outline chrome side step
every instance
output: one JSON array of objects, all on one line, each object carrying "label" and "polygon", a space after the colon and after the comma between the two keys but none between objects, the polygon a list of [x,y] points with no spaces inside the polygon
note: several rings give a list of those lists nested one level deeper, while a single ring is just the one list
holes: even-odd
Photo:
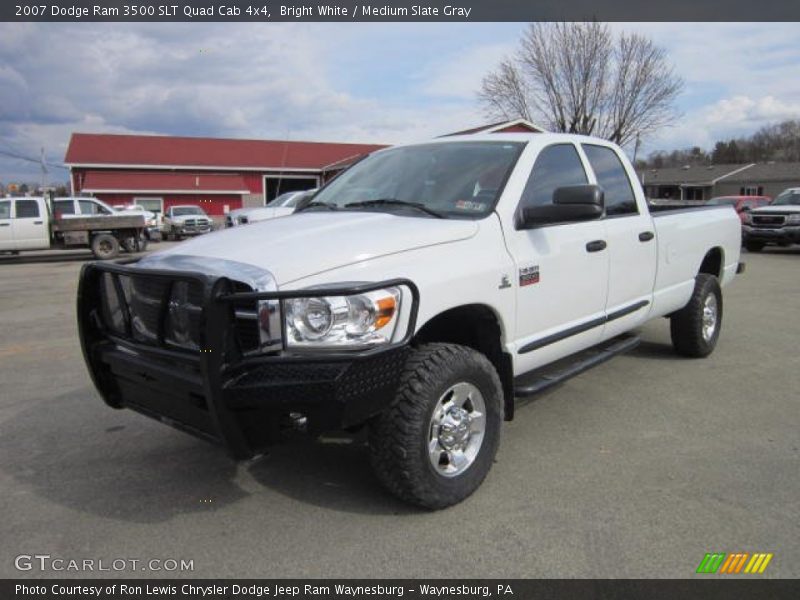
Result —
[{"label": "chrome side step", "polygon": [[632,350],[640,343],[640,336],[633,334],[625,334],[602,343],[574,355],[515,378],[514,383],[514,394],[516,398],[524,398],[532,396],[564,381],[608,360],[617,355]]}]

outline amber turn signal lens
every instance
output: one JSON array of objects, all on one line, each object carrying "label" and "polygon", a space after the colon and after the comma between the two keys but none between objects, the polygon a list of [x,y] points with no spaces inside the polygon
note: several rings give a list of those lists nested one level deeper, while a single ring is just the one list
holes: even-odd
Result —
[{"label": "amber turn signal lens", "polygon": [[389,297],[382,298],[377,301],[377,308],[378,308],[375,319],[375,328],[380,329],[390,322],[396,310],[396,300],[394,296],[387,296]]}]

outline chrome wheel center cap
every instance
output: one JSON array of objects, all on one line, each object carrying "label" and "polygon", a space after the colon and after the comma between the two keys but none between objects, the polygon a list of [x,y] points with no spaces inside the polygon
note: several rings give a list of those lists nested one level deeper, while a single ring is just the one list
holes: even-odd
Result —
[{"label": "chrome wheel center cap", "polygon": [[470,438],[471,430],[470,426],[471,418],[468,412],[464,409],[460,407],[451,407],[447,412],[443,418],[440,426],[438,438],[439,442],[444,449],[448,450],[459,449],[465,447]]}]

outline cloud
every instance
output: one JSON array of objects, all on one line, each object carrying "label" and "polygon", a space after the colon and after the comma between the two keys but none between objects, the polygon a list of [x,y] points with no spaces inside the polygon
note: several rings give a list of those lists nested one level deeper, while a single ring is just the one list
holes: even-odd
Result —
[{"label": "cloud", "polygon": [[[457,23],[313,23],[227,24],[207,23],[10,23],[0,24],[0,149],[37,157],[42,146],[52,162],[62,161],[70,133],[77,131],[397,143],[418,140],[482,123],[483,119],[475,95],[483,75],[514,50],[525,24]],[[797,115],[796,97],[800,97],[800,78],[795,77],[800,58],[800,25],[795,23],[755,24],[638,24],[624,23],[611,28],[641,31],[668,49],[671,60],[688,84],[680,101],[685,118],[648,141],[644,150],[711,144],[720,137],[747,132],[769,122]],[[0,181],[38,172],[36,164],[0,157]]]},{"label": "cloud", "polygon": [[643,152],[698,146],[710,149],[716,141],[753,133],[759,127],[785,119],[800,118],[800,103],[794,101],[800,94],[800,80],[797,76],[797,69],[800,64],[800,47],[796,42],[800,34],[800,23],[616,23],[610,25],[614,30],[636,31],[648,36],[665,49],[676,71],[685,81],[684,91],[678,102],[683,115],[677,123],[645,141]]},{"label": "cloud", "polygon": [[[468,83],[458,86],[459,75],[451,76],[447,84],[459,89],[460,97],[430,99],[439,95],[430,82],[441,81],[443,71],[426,71],[424,48],[443,41],[442,26],[418,27],[367,27],[295,24],[83,24],[0,25],[0,132],[5,148],[36,158],[43,145],[50,161],[60,161],[72,131],[160,133],[184,135],[398,143],[428,137],[472,125],[479,119]],[[377,56],[408,45],[408,37],[420,42],[420,60],[406,64]],[[1,159],[0,180],[21,173],[36,173],[36,164]],[[355,81],[344,76],[346,65],[361,61],[364,76]],[[374,44],[375,31],[382,30],[384,44],[363,63],[364,49]],[[398,68],[403,69],[409,82],[403,95],[389,91],[398,82]],[[461,72],[473,82],[474,74]]]}]

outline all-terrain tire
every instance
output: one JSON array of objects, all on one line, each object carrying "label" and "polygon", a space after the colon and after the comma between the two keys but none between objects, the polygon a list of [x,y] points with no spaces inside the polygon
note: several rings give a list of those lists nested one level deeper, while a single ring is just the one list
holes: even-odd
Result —
[{"label": "all-terrain tire", "polygon": [[115,258],[120,254],[120,244],[115,236],[108,234],[99,234],[94,237],[91,242],[91,249],[95,257],[100,260],[107,260]]},{"label": "all-terrain tire", "polygon": [[[673,346],[677,353],[687,357],[700,358],[710,355],[717,343],[721,329],[723,312],[722,294],[717,277],[709,274],[699,273],[695,279],[695,287],[689,303],[682,309],[671,316],[671,337]],[[715,314],[713,332],[708,327],[711,309]]]},{"label": "all-terrain tire", "polygon": [[[392,493],[405,501],[430,509],[440,509],[457,503],[468,497],[480,486],[492,466],[499,444],[503,413],[503,393],[501,383],[495,368],[483,354],[461,345],[433,343],[416,348],[406,363],[400,384],[391,406],[369,423],[369,442],[372,465],[378,479]],[[438,472],[432,463],[429,448],[433,427],[432,416],[451,387],[465,382],[480,391],[485,407],[484,435],[477,454],[465,470],[455,476],[445,476]]]}]

